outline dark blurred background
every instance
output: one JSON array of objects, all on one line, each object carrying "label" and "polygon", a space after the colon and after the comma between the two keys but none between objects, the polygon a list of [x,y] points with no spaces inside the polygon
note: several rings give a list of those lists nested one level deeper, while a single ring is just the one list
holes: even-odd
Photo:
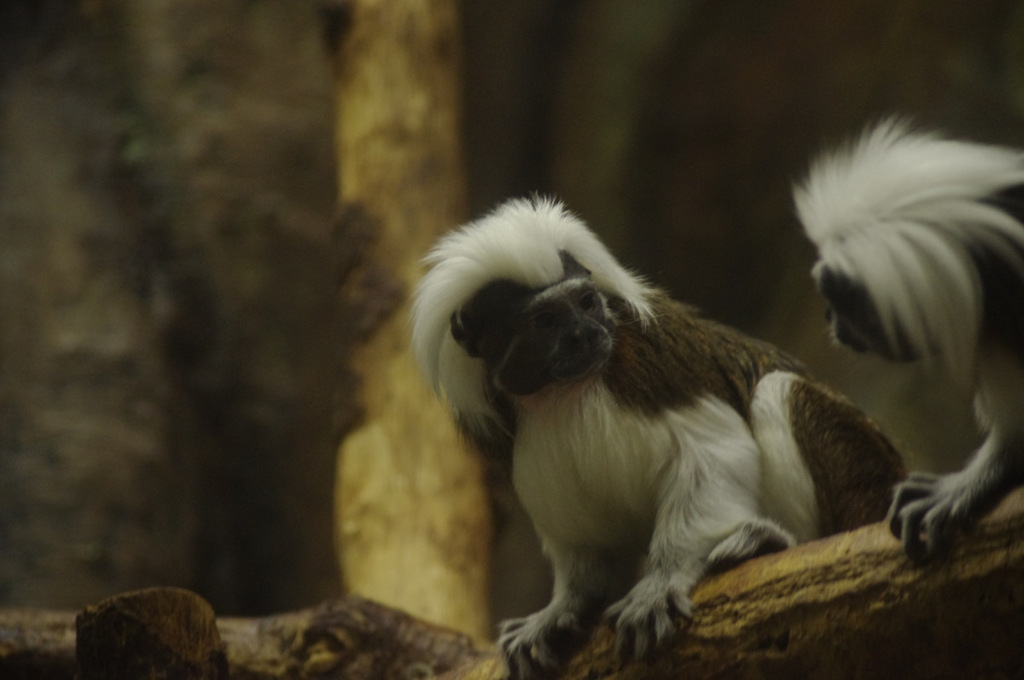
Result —
[{"label": "dark blurred background", "polygon": [[[337,291],[347,263],[335,225],[332,78],[320,3],[277,0],[6,0],[0,7],[0,605],[77,608],[122,590],[159,583],[197,588],[221,614],[261,614],[310,604],[339,592],[331,525],[334,458],[338,441],[355,420],[355,381],[344,363],[352,333]],[[808,278],[813,255],[793,216],[789,189],[814,155],[891,112],[976,140],[1024,146],[1024,5],[1018,0],[546,0],[463,0],[465,154],[472,215],[510,196],[539,191],[560,196],[602,236],[623,261],[711,316],[783,346],[879,420],[916,468],[956,468],[975,440],[969,399],[918,367],[894,367],[829,346],[821,303]],[[504,520],[496,577],[496,616],[528,611],[546,597],[546,568],[521,517]]]}]

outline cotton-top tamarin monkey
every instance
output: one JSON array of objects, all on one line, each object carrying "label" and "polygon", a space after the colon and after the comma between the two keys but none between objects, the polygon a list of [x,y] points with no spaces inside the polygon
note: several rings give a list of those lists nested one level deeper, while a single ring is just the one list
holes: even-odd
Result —
[{"label": "cotton-top tamarin monkey", "polygon": [[558,666],[566,648],[603,611],[616,629],[620,652],[641,657],[674,633],[673,615],[691,616],[690,591],[703,574],[802,541],[882,519],[902,470],[897,454],[876,427],[846,401],[806,376],[803,366],[776,349],[702,317],[625,270],[581,221],[552,199],[510,200],[488,215],[443,237],[425,259],[431,267],[416,291],[413,313],[413,348],[424,375],[449,404],[460,430],[484,452],[512,467],[512,481],[554,567],[554,594],[544,610],[502,624],[499,643],[511,677],[530,678]]},{"label": "cotton-top tamarin monkey", "polygon": [[891,528],[911,558],[922,561],[944,551],[956,530],[964,528],[1024,480],[1024,151],[949,140],[914,131],[901,121],[887,120],[867,131],[850,146],[819,159],[794,194],[798,215],[821,256],[813,269],[814,280],[829,303],[834,338],[856,350],[873,352],[894,360],[927,359],[975,390],[975,411],[987,437],[962,471],[940,476],[916,472],[898,486],[890,513]]}]

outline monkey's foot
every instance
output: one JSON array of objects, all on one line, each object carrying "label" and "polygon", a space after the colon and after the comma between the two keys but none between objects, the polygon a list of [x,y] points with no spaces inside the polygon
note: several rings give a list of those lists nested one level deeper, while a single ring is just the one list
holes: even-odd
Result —
[{"label": "monkey's foot", "polygon": [[616,630],[616,652],[622,656],[631,656],[638,659],[645,657],[669,639],[676,632],[671,616],[676,613],[688,619],[692,617],[693,605],[688,593],[695,579],[684,578],[682,574],[651,573],[645,576],[634,586],[626,596],[607,609],[605,615]]},{"label": "monkey's foot", "polygon": [[506,620],[501,625],[498,641],[510,679],[515,680],[529,680],[546,676],[560,665],[562,659],[559,652],[580,638],[584,631],[581,615],[566,608],[549,606],[527,617]]},{"label": "monkey's foot", "polygon": [[721,572],[732,568],[742,562],[763,555],[784,550],[796,544],[796,538],[788,531],[772,520],[765,518],[755,518],[742,524],[716,546],[708,556],[707,565],[708,572]]},{"label": "monkey's foot", "polygon": [[954,533],[974,519],[980,506],[984,505],[980,489],[973,489],[961,472],[940,476],[916,471],[898,485],[887,517],[892,533],[900,540],[907,555],[916,562],[925,562],[937,556],[946,550]]}]

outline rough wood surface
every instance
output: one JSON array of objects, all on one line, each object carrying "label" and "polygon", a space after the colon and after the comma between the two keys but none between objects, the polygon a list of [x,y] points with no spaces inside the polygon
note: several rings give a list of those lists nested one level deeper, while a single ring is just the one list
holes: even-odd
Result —
[{"label": "rough wood surface", "polygon": [[228,680],[228,666],[213,610],[205,600],[190,591],[173,588],[152,588],[118,595],[86,608],[76,619],[76,655],[78,663],[77,680],[136,680],[142,678],[173,678],[177,680]]},{"label": "rough wood surface", "polygon": [[468,636],[424,622],[399,611],[354,596],[328,602],[302,611],[259,619],[220,619],[218,623],[228,657],[232,680],[304,680],[317,678],[386,679],[407,680],[438,675],[461,663],[471,662],[482,655]]},{"label": "rough wood surface", "polygon": [[[909,563],[884,524],[877,524],[758,559],[702,581],[694,591],[695,617],[691,624],[682,626],[670,648],[650,662],[623,664],[613,654],[613,635],[607,627],[599,628],[565,670],[564,679],[683,677],[738,680],[770,678],[825,678],[850,680],[1000,678],[1020,677],[1024,670],[1024,647],[1019,639],[1024,626],[1024,490],[1018,490],[955,547],[949,558],[920,568]],[[453,672],[449,679],[498,678],[501,671],[491,663],[482,663]]]},{"label": "rough wood surface", "polygon": [[[904,557],[885,526],[877,524],[759,559],[702,581],[694,592],[696,611],[693,622],[682,626],[671,646],[649,662],[623,663],[614,656],[612,631],[600,626],[565,670],[564,679],[683,677],[710,679],[827,678],[839,680],[1001,678],[1020,677],[1024,656],[1019,634],[1024,628],[1024,490],[1018,490],[957,545],[947,559],[920,568]],[[255,619],[218,619],[217,624],[233,680],[310,680],[327,677],[400,679],[438,675],[454,680],[500,678],[503,667],[493,651],[478,649],[467,636],[428,624],[403,613],[354,596],[296,612]],[[0,611],[0,678],[71,680],[74,672],[74,617],[73,613]],[[159,615],[179,616],[165,607]],[[140,613],[138,594],[131,608]]]},{"label": "rough wood surface", "polygon": [[[119,194],[112,190],[121,139],[118,102],[125,99],[123,79],[112,65],[119,56],[69,4],[49,6],[35,22],[23,24],[25,32],[0,39],[0,282],[0,603],[13,607],[78,608],[120,590],[141,587],[154,581],[179,583],[189,578],[195,554],[197,495],[191,452],[171,449],[170,378],[146,301],[138,291],[144,268],[136,257],[140,239]],[[53,24],[78,28],[60,32]],[[18,46],[28,50],[20,60]]]},{"label": "rough wood surface", "polygon": [[392,678],[404,680],[435,675],[484,655],[466,635],[426,623],[404,613],[355,596],[333,600],[311,608],[263,618],[222,618],[215,621],[210,606],[195,593],[171,588],[155,588],[118,595],[87,609],[77,617],[78,640],[76,661],[76,617],[75,613],[0,609],[0,677],[4,680],[63,680],[101,678],[225,678],[228,670],[232,680],[312,680],[318,678],[374,679]]},{"label": "rough wood surface", "polygon": [[439,235],[464,219],[464,179],[460,156],[458,76],[460,71],[455,4],[452,0],[352,0],[336,7],[337,52],[337,136],[343,237],[352,248],[362,247],[343,290],[364,313],[352,322],[365,325],[369,337],[349,363],[363,372],[364,421],[340,446],[336,492],[337,539],[344,582],[348,590],[483,639],[489,635],[487,604],[491,519],[480,463],[460,445],[447,412],[424,383],[409,352],[408,294],[420,276],[419,261]]},{"label": "rough wood surface", "polygon": [[0,609],[0,676],[6,680],[72,680],[77,670],[75,647],[75,612],[26,609]]},{"label": "rough wood surface", "polygon": [[314,3],[111,0],[58,2],[0,1],[0,580],[0,606],[77,610],[115,593],[162,583],[200,589],[221,612],[247,616],[287,610],[339,594],[340,582],[333,542],[333,478],[340,425],[355,420],[344,357],[331,234],[336,196],[331,70],[321,45]]}]

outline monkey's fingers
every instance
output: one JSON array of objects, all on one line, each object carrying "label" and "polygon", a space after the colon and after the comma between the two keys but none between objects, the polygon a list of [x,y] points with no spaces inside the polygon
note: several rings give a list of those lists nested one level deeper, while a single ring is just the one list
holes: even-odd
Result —
[{"label": "monkey's fingers", "polygon": [[549,676],[553,670],[560,666],[563,654],[582,634],[584,629],[582,617],[572,610],[557,611],[549,607],[530,616],[508,620],[501,624],[498,642],[511,678],[523,680]]},{"label": "monkey's fingers", "polygon": [[956,504],[955,495],[937,490],[935,493],[905,506],[899,513],[903,521],[902,534],[902,543],[907,556],[919,564],[933,560],[945,553],[950,547],[952,537],[961,524],[962,518],[954,516],[953,511]]},{"label": "monkey's fingers", "polygon": [[[886,519],[889,524],[891,533],[898,539],[903,540],[907,530],[911,523],[908,516],[904,516],[904,510],[908,505],[928,497],[934,493],[939,477],[928,473],[915,472],[895,487],[893,500],[890,506]],[[919,525],[914,526],[919,532]]]},{"label": "monkey's fingers", "polygon": [[924,529],[924,522],[925,516],[932,507],[932,502],[928,497],[908,504],[899,510],[896,517],[899,523],[899,528],[893,532],[901,541],[904,551],[911,560],[920,564],[928,561],[932,555],[932,550]]},{"label": "monkey's fingers", "polygon": [[952,536],[957,528],[957,523],[952,515],[953,501],[948,497],[942,497],[933,503],[933,508],[926,514],[924,522],[925,544],[927,551],[927,560],[933,559],[945,553],[950,546]]},{"label": "monkey's fingers", "polygon": [[642,621],[632,621],[624,624],[620,618],[616,626],[616,654],[622,658],[646,659],[660,646],[673,635],[675,629],[669,617],[660,612],[651,611]]},{"label": "monkey's fingers", "polygon": [[503,621],[499,626],[499,639],[501,639],[512,635],[523,627],[528,621],[530,617],[520,617]]},{"label": "monkey's fingers", "polygon": [[610,607],[605,616],[616,632],[616,652],[621,658],[645,659],[674,635],[676,629],[672,619],[672,613],[682,614],[688,618],[692,617],[692,603],[685,594],[677,597],[675,593],[666,593],[656,601],[641,602],[627,597]]},{"label": "monkey's fingers", "polygon": [[657,612],[650,612],[644,621],[638,622],[634,625],[623,625],[617,627],[616,643],[616,653],[621,657],[640,659],[648,658],[655,649],[674,632],[674,627],[667,616],[662,616]]},{"label": "monkey's fingers", "polygon": [[670,585],[667,595],[669,604],[673,613],[678,615],[684,618],[688,621],[692,620],[694,606],[687,591],[675,585]]},{"label": "monkey's fingers", "polygon": [[531,657],[527,650],[521,650],[513,654],[504,656],[507,676],[508,680],[531,680],[544,677],[544,670],[536,660]]},{"label": "monkey's fingers", "polygon": [[508,676],[511,680],[529,680],[542,677],[549,671],[558,666],[558,659],[547,645],[541,641],[534,643],[520,638],[515,640],[500,640],[499,643],[505,663]]}]

